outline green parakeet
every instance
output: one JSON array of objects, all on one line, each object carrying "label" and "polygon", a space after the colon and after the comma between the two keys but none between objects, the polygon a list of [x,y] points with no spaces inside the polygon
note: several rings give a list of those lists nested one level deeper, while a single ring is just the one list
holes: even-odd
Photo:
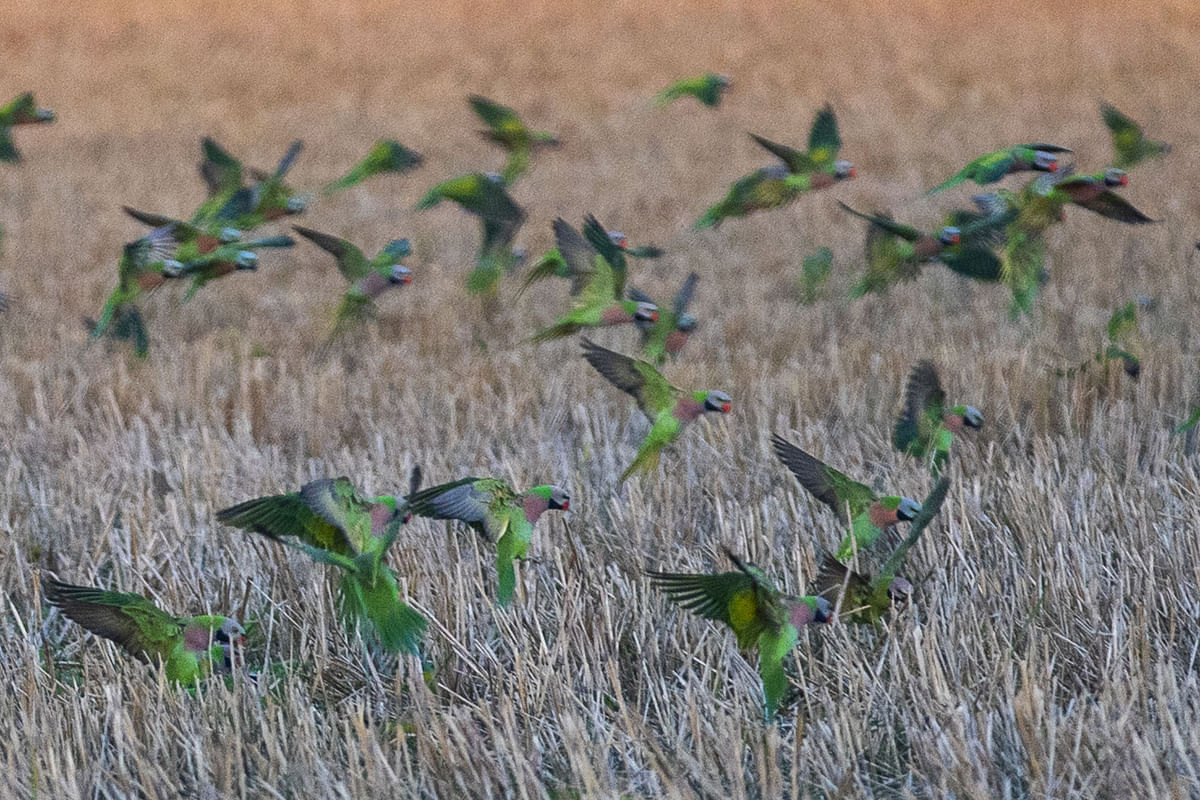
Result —
[{"label": "green parakeet", "polygon": [[677,439],[687,424],[696,420],[705,412],[731,413],[732,401],[728,394],[719,390],[686,391],[672,385],[648,362],[637,360],[602,347],[583,338],[583,357],[614,386],[634,397],[638,406],[651,422],[651,427],[634,460],[621,474],[619,482],[624,482],[631,474],[650,472],[657,466],[662,449]]},{"label": "green parakeet", "polygon": [[680,98],[687,96],[695,97],[699,102],[706,106],[715,107],[719,105],[723,92],[730,87],[732,81],[729,77],[713,73],[707,73],[702,75],[679,80],[660,92],[655,97],[655,104],[661,106],[671,103]]},{"label": "green parakeet", "polygon": [[871,546],[887,528],[901,521],[911,521],[921,511],[921,504],[911,498],[898,496],[877,496],[871,488],[850,478],[777,435],[773,433],[772,444],[777,456],[807,491],[834,511],[850,531],[841,544],[836,554],[838,561],[848,562],[856,552],[862,552]]},{"label": "green parakeet", "polygon": [[[407,652],[420,657],[420,643],[428,622],[400,598],[397,578],[384,558],[410,513],[405,498],[386,495],[371,498],[361,494],[347,477],[321,479],[308,483],[297,492],[258,498],[216,512],[216,520],[231,526],[258,533],[308,554],[313,560],[339,568],[341,576],[338,597],[339,610],[348,628],[360,625],[364,633],[377,640],[389,652]],[[410,482],[410,493],[418,490],[421,470],[414,468]]]},{"label": "green parakeet", "polygon": [[977,408],[967,405],[947,406],[945,393],[941,386],[936,366],[930,360],[920,360],[912,368],[905,387],[903,407],[893,429],[892,440],[894,447],[901,452],[914,456],[927,464],[936,479],[949,461],[954,436],[961,433],[967,428],[980,429],[983,423],[983,416]]},{"label": "green parakeet", "polygon": [[797,643],[800,629],[809,624],[829,622],[833,619],[831,602],[822,597],[789,595],[778,590],[762,570],[744,562],[727,549],[727,554],[737,570],[716,574],[688,574],[647,571],[650,583],[674,602],[703,618],[726,623],[735,632],[740,649],[747,650],[757,647],[759,651],[759,672],[762,679],[765,717],[770,721],[776,712],[788,686],[783,660]]},{"label": "green parakeet", "polygon": [[515,590],[514,559],[524,559],[531,540],[534,525],[546,510],[570,510],[570,496],[566,490],[554,485],[540,485],[519,493],[501,479],[468,477],[417,492],[409,498],[409,509],[414,515],[438,519],[455,519],[463,522],[490,541],[496,543],[498,584],[496,603],[506,607],[512,600]]},{"label": "green parakeet", "polygon": [[94,634],[110,639],[132,656],[144,662],[162,661],[167,679],[189,687],[212,672],[232,672],[232,647],[244,643],[245,633],[241,625],[231,617],[215,615],[177,617],[165,612],[141,595],[73,585],[43,575],[41,582],[46,599],[68,617]]}]

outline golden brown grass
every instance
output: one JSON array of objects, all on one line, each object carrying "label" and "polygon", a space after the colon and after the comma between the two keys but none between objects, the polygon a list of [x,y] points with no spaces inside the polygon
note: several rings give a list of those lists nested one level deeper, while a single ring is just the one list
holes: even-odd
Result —
[{"label": "golden brown grass", "polygon": [[[29,87],[61,116],[55,127],[17,132],[25,164],[0,170],[0,284],[17,302],[0,320],[0,579],[8,592],[0,617],[0,796],[75,797],[1191,797],[1200,795],[1198,463],[1190,441],[1168,433],[1196,401],[1197,255],[1200,18],[1186,0],[1111,9],[1107,3],[859,2],[848,8],[775,2],[646,8],[644,3],[392,4],[126,2],[99,7],[18,0],[0,23],[5,96]],[[549,219],[588,213],[671,255],[640,268],[635,282],[657,293],[698,270],[700,331],[668,376],[680,385],[722,387],[735,396],[735,414],[689,431],[655,476],[614,486],[644,426],[629,401],[585,366],[571,342],[532,348],[523,339],[563,304],[560,287],[539,289],[486,323],[459,290],[478,228],[456,210],[411,211],[426,186],[461,171],[498,165],[462,99],[469,91],[495,96],[565,139],[514,190],[531,215],[519,241],[536,253],[551,245]],[[777,430],[856,475],[923,497],[930,480],[889,449],[887,435],[906,371],[916,357],[936,358],[951,392],[985,410],[987,429],[959,449],[950,502],[909,561],[916,603],[876,632],[836,625],[805,634],[793,660],[800,697],[775,726],[760,721],[757,675],[726,631],[676,610],[648,591],[642,568],[722,569],[721,544],[747,555],[799,591],[839,532],[769,454],[767,432]],[[85,346],[79,317],[97,312],[114,278],[119,245],[140,232],[119,204],[184,215],[199,199],[198,138],[209,132],[256,165],[270,165],[295,136],[308,143],[293,176],[305,188],[333,178],[380,136],[393,136],[426,155],[426,167],[319,202],[304,223],[376,247],[398,234],[413,237],[415,284],[384,299],[382,319],[352,360],[311,361],[343,284],[326,256],[304,243],[181,304],[169,290],[150,299],[151,360]],[[574,512],[542,521],[512,609],[494,610],[493,551],[464,531],[419,520],[403,533],[392,562],[429,619],[437,688],[427,689],[415,664],[374,660],[339,629],[322,571],[301,558],[213,522],[213,509],[327,474],[349,474],[369,492],[398,491],[414,462],[435,482],[471,473],[571,486]],[[1164,223],[1137,230],[1076,213],[1051,238],[1052,279],[1031,318],[1009,324],[1003,290],[965,284],[937,269],[879,302],[847,302],[864,233],[833,198],[930,225],[967,191],[929,201],[919,194],[979,151],[1036,138],[1073,146],[1082,168],[1102,167],[1109,150],[1096,105],[1104,97],[1176,146],[1170,159],[1137,169],[1126,195]],[[178,612],[238,609],[258,625],[248,660],[270,676],[183,694],[39,605],[35,571],[145,593]],[[782,210],[694,235],[690,222],[761,157],[743,131],[801,143],[815,108],[832,101],[860,179]],[[1134,385],[1115,369],[1055,378],[1099,348],[1108,311],[1139,294],[1160,301],[1142,320],[1143,379]],[[736,77],[721,109],[651,108],[649,97],[672,78],[712,68]],[[836,254],[828,300],[802,308],[788,297],[804,256],[825,244]],[[599,337],[626,348],[627,330]]]}]

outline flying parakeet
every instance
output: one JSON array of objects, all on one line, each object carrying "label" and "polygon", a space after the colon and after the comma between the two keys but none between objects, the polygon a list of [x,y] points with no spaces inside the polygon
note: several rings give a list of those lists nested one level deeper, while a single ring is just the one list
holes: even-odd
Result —
[{"label": "flying parakeet", "polygon": [[905,390],[903,407],[893,429],[892,440],[894,447],[901,452],[917,457],[927,464],[936,479],[949,461],[954,436],[961,433],[967,428],[980,429],[983,423],[982,413],[973,406],[965,405],[947,406],[945,394],[941,386],[936,366],[930,360],[920,360],[912,367]]},{"label": "flying parakeet", "polygon": [[404,238],[391,241],[373,258],[368,260],[361,249],[346,240],[299,226],[293,226],[294,230],[335,257],[339,271],[350,283],[339,307],[330,340],[374,317],[377,311],[375,300],[389,289],[409,284],[412,280],[411,271],[400,262],[412,252],[409,240]]},{"label": "flying parakeet", "polygon": [[0,162],[16,162],[20,160],[20,153],[13,143],[11,127],[19,125],[54,122],[55,116],[53,111],[37,107],[32,93],[25,92],[6,105],[0,108]]},{"label": "flying parakeet", "polygon": [[619,478],[622,483],[632,474],[650,472],[657,466],[662,449],[677,439],[687,424],[697,419],[705,412],[731,413],[731,398],[724,391],[714,390],[689,392],[669,384],[653,365],[606,349],[584,338],[583,342],[583,357],[614,386],[631,395],[651,423],[651,427],[634,460],[624,471]]},{"label": "flying parakeet", "polygon": [[1170,152],[1170,146],[1163,142],[1149,139],[1144,134],[1140,125],[1108,103],[1101,102],[1101,111],[1104,122],[1111,135],[1115,156],[1112,164],[1118,168],[1131,168],[1147,158],[1158,157]]},{"label": "flying parakeet", "polygon": [[472,109],[488,126],[489,130],[481,131],[481,135],[504,148],[509,154],[508,160],[501,174],[506,184],[511,185],[528,167],[532,152],[539,147],[560,145],[559,138],[553,133],[530,130],[513,109],[477,95],[471,95],[468,99]]},{"label": "flying parakeet", "polygon": [[974,181],[977,185],[986,185],[1000,180],[1012,172],[1035,170],[1045,172],[1056,172],[1059,167],[1057,154],[1073,152],[1067,148],[1044,143],[1031,143],[1016,146],[982,155],[971,161],[956,174],[937,186],[929,190],[926,194],[933,194],[958,185],[968,180]]},{"label": "flying parakeet", "polygon": [[687,96],[694,97],[705,106],[716,107],[720,102],[723,92],[730,87],[732,81],[729,77],[713,73],[708,73],[703,75],[679,80],[656,95],[655,100],[656,105],[662,106],[673,102],[677,99]]},{"label": "flying parakeet", "polygon": [[546,510],[570,510],[570,497],[566,490],[554,485],[537,486],[520,493],[500,479],[468,477],[420,491],[408,497],[411,514],[436,519],[455,519],[463,522],[490,541],[496,543],[498,584],[496,603],[501,606],[509,606],[515,591],[514,559],[524,559],[531,540],[534,525]]},{"label": "flying parakeet", "polygon": [[801,485],[817,499],[826,504],[850,528],[850,532],[843,540],[836,554],[837,560],[845,562],[870,547],[887,528],[901,521],[910,521],[921,511],[921,504],[911,498],[898,496],[877,496],[871,488],[850,478],[777,435],[773,433],[772,444],[778,458],[793,474]]},{"label": "flying parakeet", "polygon": [[[649,362],[661,368],[668,356],[677,357],[698,324],[697,318],[686,310],[691,301],[699,277],[697,273],[691,272],[675,296],[670,311],[660,311],[657,321],[637,322],[641,337],[642,353]],[[631,288],[629,294],[631,299],[647,303],[652,302],[646,294],[635,288]]]},{"label": "flying parakeet", "polygon": [[321,192],[327,196],[357,185],[368,178],[385,173],[403,173],[416,168],[422,163],[422,157],[416,152],[405,147],[398,142],[388,139],[381,139],[374,144],[368,155],[354,165],[349,172],[340,178],[326,185]]},{"label": "flying parakeet", "polygon": [[763,687],[765,716],[769,722],[776,712],[788,686],[783,660],[797,643],[800,629],[809,624],[832,622],[832,605],[824,597],[788,595],[775,588],[769,577],[758,568],[742,561],[726,548],[727,554],[737,570],[718,574],[685,574],[648,571],[650,583],[674,602],[703,618],[726,623],[735,632],[740,649],[747,650],[757,647],[759,651],[759,670]]},{"label": "flying parakeet", "polygon": [[658,320],[659,310],[653,303],[622,299],[614,296],[615,277],[611,264],[563,219],[557,218],[553,224],[558,249],[567,265],[573,283],[571,293],[574,297],[571,310],[554,324],[535,333],[532,341],[541,342],[568,336],[585,329],[629,323],[652,323]]},{"label": "flying parakeet", "polygon": [[[216,520],[231,526],[258,533],[308,554],[313,560],[339,568],[341,576],[337,601],[344,622],[351,631],[357,624],[391,653],[407,652],[420,657],[420,642],[428,622],[400,598],[397,577],[385,561],[387,552],[410,514],[405,498],[387,495],[375,497],[362,496],[347,477],[321,479],[308,483],[297,492],[253,499],[216,512]],[[414,467],[410,481],[410,494],[418,489],[421,472]]]}]

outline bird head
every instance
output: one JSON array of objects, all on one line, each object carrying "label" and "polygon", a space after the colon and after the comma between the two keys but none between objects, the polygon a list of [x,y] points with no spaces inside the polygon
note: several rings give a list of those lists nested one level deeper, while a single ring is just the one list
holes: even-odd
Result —
[{"label": "bird head", "polygon": [[218,232],[217,237],[220,242],[224,244],[232,243],[241,239],[242,233],[239,229],[232,227],[224,227]]},{"label": "bird head", "polygon": [[718,84],[724,87],[728,87],[731,85],[732,79],[730,76],[724,75],[717,75],[716,79]]},{"label": "bird head", "polygon": [[225,617],[220,627],[213,632],[213,640],[218,643],[224,645],[242,645],[245,641],[245,630],[236,619],[229,617]]},{"label": "bird head", "polygon": [[961,232],[959,228],[954,226],[946,226],[941,229],[938,238],[939,242],[946,246],[956,245],[961,241]]},{"label": "bird head", "polygon": [[619,249],[623,250],[627,249],[627,238],[623,233],[616,231],[609,231],[607,235],[610,241]]},{"label": "bird head", "polygon": [[789,603],[789,621],[794,627],[799,628],[811,623],[828,623],[834,620],[833,607],[829,600],[823,597],[817,597],[813,606],[804,598],[796,598]]},{"label": "bird head", "polygon": [[983,424],[983,414],[976,408],[970,405],[962,407],[961,417],[964,425],[971,428],[980,429]]},{"label": "bird head", "polygon": [[697,318],[694,315],[684,312],[678,315],[677,320],[676,329],[681,332],[690,334],[695,330],[698,324]]},{"label": "bird head", "polygon": [[920,512],[922,507],[920,503],[912,498],[902,497],[899,501],[895,510],[897,518],[902,521],[912,521]]},{"label": "bird head", "polygon": [[659,312],[657,306],[653,303],[641,301],[637,303],[633,316],[636,323],[650,323],[657,322],[659,318]]},{"label": "bird head", "polygon": [[257,254],[252,251],[244,250],[240,250],[236,255],[233,262],[237,270],[245,270],[252,271],[257,269],[259,258]]},{"label": "bird head", "polygon": [[1107,168],[1103,174],[1103,182],[1108,187],[1123,187],[1128,185],[1128,175],[1124,170],[1116,168]]},{"label": "bird head", "polygon": [[570,506],[570,494],[564,489],[557,486],[551,486],[548,499],[548,507],[551,509],[567,511]]},{"label": "bird head", "polygon": [[856,170],[851,162],[844,160],[835,161],[834,168],[834,177],[838,180],[850,179],[856,177]]},{"label": "bird head", "polygon": [[907,579],[897,576],[892,579],[887,591],[889,599],[894,603],[904,601],[913,593],[913,586]]},{"label": "bird head", "polygon": [[166,278],[178,278],[182,273],[184,266],[181,262],[173,259],[167,259],[161,263],[161,274]]},{"label": "bird head", "polygon": [[301,213],[305,211],[311,199],[308,194],[297,194],[288,198],[285,204],[284,209],[285,214],[292,215]]},{"label": "bird head", "polygon": [[411,270],[401,264],[396,263],[392,266],[389,273],[389,283],[404,285],[412,282],[412,275]]},{"label": "bird head", "polygon": [[709,411],[715,411],[723,413],[730,413],[732,409],[732,402],[730,396],[724,392],[719,390],[710,390],[706,395],[704,402],[704,410]]},{"label": "bird head", "polygon": [[1036,150],[1034,154],[1033,169],[1045,172],[1057,172],[1059,168],[1058,159],[1057,155],[1046,151]]}]

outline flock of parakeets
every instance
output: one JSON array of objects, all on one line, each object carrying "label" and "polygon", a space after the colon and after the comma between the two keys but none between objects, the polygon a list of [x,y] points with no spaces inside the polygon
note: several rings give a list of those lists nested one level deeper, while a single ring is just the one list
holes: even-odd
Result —
[{"label": "flock of parakeets", "polygon": [[[763,571],[728,552],[734,570],[718,574],[647,573],[651,584],[681,606],[731,626],[742,649],[758,649],[767,718],[775,713],[788,687],[783,662],[804,626],[843,618],[873,625],[913,586],[899,574],[908,551],[937,512],[949,486],[945,473],[955,435],[984,424],[978,408],[949,404],[933,363],[921,360],[912,368],[891,438],[896,449],[919,460],[940,480],[924,502],[896,494],[883,496],[779,436],[772,436],[773,451],[805,490],[835,513],[848,532],[836,552],[824,554],[811,594],[793,597],[780,591]],[[406,603],[386,555],[412,516],[461,521],[496,545],[497,605],[511,604],[517,588],[515,562],[525,557],[537,521],[546,511],[570,509],[570,495],[560,486],[544,485],[520,491],[499,479],[469,477],[422,489],[420,471],[414,468],[406,496],[363,496],[348,477],[312,481],[293,493],[251,499],[216,512],[218,522],[270,538],[332,568],[339,577],[338,609],[346,624],[385,651],[421,657],[427,620]],[[1067,148],[1037,142],[982,155],[929,192],[937,193],[967,181],[987,185],[1020,171],[1041,173],[1022,187],[974,197],[976,209],[953,211],[935,233],[900,224],[886,214],[843,209],[867,222],[866,273],[852,291],[858,297],[916,277],[925,263],[938,261],[967,278],[1005,283],[1013,294],[1013,312],[1028,312],[1044,275],[1045,233],[1072,204],[1131,225],[1152,221],[1113,191],[1127,183],[1126,169],[1168,150],[1110,105],[1101,107],[1117,153],[1111,168],[1081,176],[1059,161]],[[731,413],[733,400],[721,390],[685,390],[670,384],[658,369],[680,353],[698,321],[687,309],[700,277],[690,273],[668,309],[627,284],[628,258],[658,258],[658,247],[629,248],[626,238],[588,215],[580,232],[561,219],[553,220],[556,247],[530,267],[519,291],[552,276],[570,280],[570,304],[555,323],[530,335],[538,343],[603,326],[633,324],[640,331],[643,360],[582,340],[583,358],[611,384],[632,396],[651,426],[620,480],[654,471],[664,448],[705,412]],[[250,240],[247,235],[269,221],[303,212],[312,200],[284,182],[302,144],[295,142],[270,174],[247,168],[214,141],[205,137],[200,171],[209,194],[187,221],[126,208],[127,213],[153,230],[125,246],[118,263],[118,283],[96,320],[87,322],[91,337],[131,341],[139,357],[148,354],[149,335],[138,303],[144,294],[174,279],[191,278],[184,300],[219,277],[258,266],[258,250],[293,246],[285,234]],[[235,620],[219,616],[173,617],[138,595],[74,586],[44,577],[45,598],[75,621],[144,660],[162,660],[168,677],[183,684],[231,668],[231,649],[245,633]],[[527,215],[509,193],[539,147],[560,144],[553,134],[530,130],[512,109],[473,95],[469,105],[488,127],[482,134],[508,151],[501,173],[478,172],[445,180],[430,189],[416,206],[423,210],[449,199],[482,221],[478,258],[465,283],[472,294],[496,293],[499,281],[522,266],[525,253],[512,245]],[[856,176],[852,163],[837,158],[842,144],[832,108],[818,111],[804,151],[751,134],[753,140],[780,160],[734,182],[724,198],[699,217],[695,229],[791,203],[801,195]],[[295,225],[293,230],[332,255],[349,285],[338,309],[331,338],[342,336],[376,314],[376,300],[389,288],[408,284],[414,276],[402,261],[413,252],[408,239],[394,239],[369,259],[358,246],[334,235]],[[394,141],[382,140],[343,177],[322,188],[327,197],[381,173],[402,173],[422,165],[421,156]],[[55,119],[27,94],[0,110],[0,160],[16,161],[11,127]],[[678,82],[655,97],[660,105],[688,95],[716,107],[730,79],[710,74]],[[859,560],[901,522],[911,523],[910,533],[872,576],[858,570]],[[814,269],[828,271],[828,255]]]}]

